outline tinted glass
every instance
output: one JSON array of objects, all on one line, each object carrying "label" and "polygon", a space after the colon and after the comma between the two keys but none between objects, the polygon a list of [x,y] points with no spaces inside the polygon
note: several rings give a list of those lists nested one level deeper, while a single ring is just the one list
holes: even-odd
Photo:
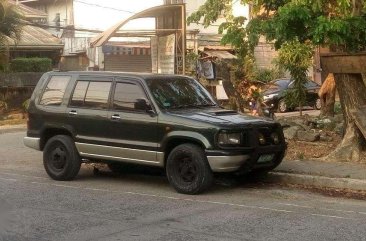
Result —
[{"label": "tinted glass", "polygon": [[108,100],[110,91],[111,83],[112,82],[90,82],[87,91],[84,102],[84,106],[97,109],[106,109],[108,106]]},{"label": "tinted glass", "polygon": [[73,106],[82,106],[84,105],[84,101],[87,89],[89,85],[89,81],[78,81],[75,88],[72,99],[70,105]]},{"label": "tinted glass", "polygon": [[139,99],[147,99],[145,94],[142,88],[138,85],[131,83],[117,83],[116,85],[113,103],[113,108],[117,110],[137,110],[136,106]]},{"label": "tinted glass", "polygon": [[216,105],[216,104],[208,92],[196,80],[189,78],[177,78],[167,79],[149,79],[146,81],[153,96],[156,101],[161,108],[169,109],[172,108],[184,108],[195,107],[212,106]]},{"label": "tinted glass", "polygon": [[50,80],[47,85],[40,102],[41,105],[52,105],[54,106],[61,105],[64,94],[67,86],[71,78],[71,76],[52,76]]}]

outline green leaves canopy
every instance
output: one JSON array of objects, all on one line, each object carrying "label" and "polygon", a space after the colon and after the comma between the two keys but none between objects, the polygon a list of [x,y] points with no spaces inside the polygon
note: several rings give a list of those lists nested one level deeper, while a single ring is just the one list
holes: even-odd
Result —
[{"label": "green leaves canopy", "polygon": [[223,14],[226,18],[226,22],[220,26],[220,32],[225,34],[223,40],[223,44],[231,44],[242,53],[253,51],[254,47],[258,43],[260,36],[264,36],[267,41],[274,42],[276,50],[281,48],[286,42],[297,41],[301,43],[311,43],[315,45],[320,45],[339,46],[342,50],[349,51],[359,51],[364,50],[366,43],[366,19],[365,0],[278,0],[241,0],[241,4],[250,4],[252,11],[252,18],[244,25],[245,18],[241,17],[234,17],[229,10],[232,6],[232,0],[207,0],[205,4],[200,7],[198,11],[192,14],[188,19],[188,23],[199,23],[203,18],[203,25],[208,26],[213,23]]}]

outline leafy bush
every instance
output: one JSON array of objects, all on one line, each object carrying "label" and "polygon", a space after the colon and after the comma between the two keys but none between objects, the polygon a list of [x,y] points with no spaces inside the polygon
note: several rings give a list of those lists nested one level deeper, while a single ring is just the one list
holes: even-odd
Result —
[{"label": "leafy bush", "polygon": [[10,70],[13,72],[46,72],[52,70],[52,60],[48,58],[16,58],[11,61],[10,66]]},{"label": "leafy bush", "polygon": [[299,100],[298,93],[298,92],[292,89],[293,90],[286,90],[284,95],[284,99],[288,109],[293,109],[297,107],[301,105],[300,104],[304,105],[305,103],[305,99]]},{"label": "leafy bush", "polygon": [[342,112],[342,108],[340,102],[335,102],[334,107],[334,113],[337,114],[341,114]]},{"label": "leafy bush", "polygon": [[0,113],[6,111],[8,108],[8,106],[6,102],[1,100],[0,101]]},{"label": "leafy bush", "polygon": [[275,79],[275,75],[273,70],[269,69],[257,69],[255,72],[255,80],[265,82],[263,83],[267,83]]},{"label": "leafy bush", "polygon": [[31,99],[29,99],[25,100],[22,104],[22,107],[24,112],[27,112],[29,106],[30,100]]}]

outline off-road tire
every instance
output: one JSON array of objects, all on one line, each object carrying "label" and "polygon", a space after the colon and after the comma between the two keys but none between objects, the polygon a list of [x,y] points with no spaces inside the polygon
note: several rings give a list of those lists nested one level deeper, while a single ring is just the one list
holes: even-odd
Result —
[{"label": "off-road tire", "polygon": [[66,181],[71,180],[75,178],[79,172],[81,164],[81,159],[76,148],[73,140],[71,137],[64,135],[56,135],[48,140],[43,151],[43,161],[44,167],[47,173],[52,179],[60,181]]},{"label": "off-road tire", "polygon": [[211,169],[208,163],[207,158],[203,150],[199,146],[192,144],[183,144],[174,148],[170,153],[167,159],[166,166],[166,171],[167,177],[170,183],[177,192],[185,194],[198,194],[206,190],[212,185],[213,181],[213,174]]}]

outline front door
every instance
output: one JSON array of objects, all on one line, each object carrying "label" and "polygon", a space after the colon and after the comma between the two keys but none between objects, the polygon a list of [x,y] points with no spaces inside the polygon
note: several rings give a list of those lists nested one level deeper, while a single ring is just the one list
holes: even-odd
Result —
[{"label": "front door", "polygon": [[140,108],[139,104],[143,99],[149,105],[150,102],[143,87],[137,80],[129,79],[117,79],[112,95],[111,102],[111,109],[109,114],[108,137],[114,147],[109,152],[113,154],[115,160],[127,161],[127,162],[160,166],[163,166],[162,153],[156,152],[159,147],[157,137],[157,115],[153,113],[149,113],[145,110]]}]

